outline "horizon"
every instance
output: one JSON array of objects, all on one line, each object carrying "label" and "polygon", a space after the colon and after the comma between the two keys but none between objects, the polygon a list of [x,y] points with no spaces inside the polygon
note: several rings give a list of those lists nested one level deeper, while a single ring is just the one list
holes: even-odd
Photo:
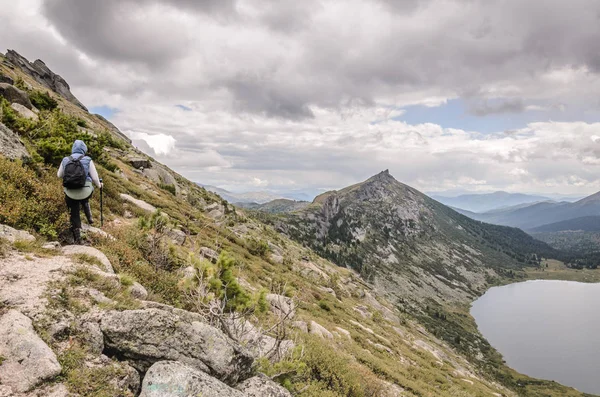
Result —
[{"label": "horizon", "polygon": [[325,191],[351,185],[387,168],[403,182],[423,192],[486,192],[501,191],[586,196],[600,191],[600,111],[597,99],[600,89],[600,63],[597,58],[595,28],[600,5],[580,0],[565,6],[561,1],[542,1],[493,3],[431,0],[397,3],[384,0],[354,0],[343,5],[329,0],[274,5],[267,9],[250,0],[206,4],[171,0],[86,2],[71,0],[27,0],[1,8],[0,45],[13,49],[31,60],[40,59],[69,82],[73,93],[91,110],[115,123],[140,149],[192,180],[240,191]]}]

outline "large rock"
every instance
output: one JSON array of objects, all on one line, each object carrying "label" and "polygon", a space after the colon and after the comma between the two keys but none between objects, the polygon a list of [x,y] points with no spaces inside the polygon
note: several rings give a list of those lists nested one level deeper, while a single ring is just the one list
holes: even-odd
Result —
[{"label": "large rock", "polygon": [[26,159],[30,157],[30,155],[27,150],[25,146],[18,135],[8,128],[4,124],[0,123],[0,154],[1,154],[10,159]]},{"label": "large rock", "polygon": [[37,121],[38,121],[39,117],[38,116],[35,112],[22,105],[18,103],[11,103],[11,108],[20,115],[20,116],[30,120]]},{"label": "large rock", "polygon": [[202,257],[210,260],[211,262],[216,263],[219,257],[219,254],[214,250],[210,248],[206,247],[201,247],[200,249],[200,253]]},{"label": "large rock", "polygon": [[34,108],[31,102],[27,93],[19,89],[12,85],[4,83],[0,83],[0,96],[4,97],[8,102],[13,103],[17,103],[24,106],[28,109]]},{"label": "large rock", "polygon": [[144,286],[137,282],[134,282],[132,286],[129,289],[130,295],[134,298],[142,300],[144,300],[148,297],[148,293]]},{"label": "large rock", "polygon": [[248,379],[236,386],[236,389],[241,391],[248,397],[291,397],[290,392],[270,379],[270,378],[263,374],[258,374],[260,375]]},{"label": "large rock", "polygon": [[292,299],[281,295],[273,294],[266,294],[266,300],[270,303],[271,311],[277,315],[285,318],[291,319],[295,316],[295,312],[296,306]]},{"label": "large rock", "polygon": [[71,93],[69,85],[61,76],[54,73],[46,66],[44,62],[39,59],[32,63],[22,56],[13,50],[8,50],[6,56],[6,57],[10,62],[35,79],[39,83],[54,91],[55,92],[76,105],[87,111],[87,108]]},{"label": "large rock", "polygon": [[234,383],[250,374],[253,359],[247,350],[229,338],[220,330],[199,321],[194,321],[194,315],[178,315],[176,310],[171,311],[156,309],[116,311],[107,312],[101,320],[101,328],[105,338],[105,346],[118,355],[131,359],[135,362],[139,369],[144,370],[156,362],[166,360],[176,360],[208,373],[225,382]]},{"label": "large rock", "polygon": [[152,165],[149,159],[141,157],[131,157],[127,158],[127,160],[134,168],[139,169],[146,168],[150,168]]},{"label": "large rock", "polygon": [[86,255],[92,257],[96,259],[101,263],[103,268],[102,270],[108,273],[114,274],[113,268],[109,260],[104,253],[93,247],[88,246],[76,245],[63,246],[62,250],[63,254],[68,255]]},{"label": "large rock", "polygon": [[333,334],[325,328],[319,324],[314,321],[311,321],[310,326],[310,334],[316,335],[324,339],[333,339]]},{"label": "large rock", "polygon": [[9,387],[18,392],[27,392],[42,382],[60,374],[61,368],[54,353],[39,337],[34,331],[31,320],[16,310],[10,310],[0,318],[0,355],[3,359],[0,369],[0,383]]},{"label": "large rock", "polygon": [[137,199],[127,194],[126,194],[121,193],[120,196],[123,200],[127,201],[137,206],[142,209],[147,211],[154,212],[157,210],[154,206],[142,200]]},{"label": "large rock", "polygon": [[1,74],[0,75],[0,83],[4,83],[14,85],[14,81],[11,77]]},{"label": "large rock", "polygon": [[243,393],[232,388],[201,371],[179,362],[169,361],[162,361],[156,363],[150,367],[145,376],[142,385],[142,389],[140,397],[190,397],[194,396],[219,397],[247,397]]},{"label": "large rock", "polygon": [[16,241],[28,241],[30,242],[35,241],[35,237],[28,232],[23,230],[18,230],[13,228],[9,226],[0,224],[0,238],[7,240],[12,243]]}]

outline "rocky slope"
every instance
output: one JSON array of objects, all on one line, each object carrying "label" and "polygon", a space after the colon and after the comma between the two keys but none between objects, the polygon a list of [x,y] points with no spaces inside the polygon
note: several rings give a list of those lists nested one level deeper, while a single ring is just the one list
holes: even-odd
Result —
[{"label": "rocky slope", "polygon": [[[0,221],[0,278],[0,396],[94,396],[290,396],[494,396],[539,395],[579,396],[579,392],[548,382],[534,380],[512,372],[502,364],[501,358],[478,334],[467,313],[454,307],[455,312],[432,311],[415,301],[417,315],[381,296],[377,278],[374,285],[351,269],[340,267],[232,206],[133,148],[113,124],[88,113],[62,92],[51,92],[40,104],[49,108],[20,108],[12,101],[40,96],[48,87],[29,74],[27,64],[17,65],[0,57],[0,74],[8,86],[23,80],[16,97],[0,98],[2,131],[25,152],[7,158],[6,145],[0,146]],[[61,187],[55,176],[55,168],[74,138],[86,139],[104,181],[105,226],[101,230],[85,225],[86,247],[69,245]],[[398,221],[405,239],[456,225],[456,215],[448,214],[448,225],[432,221],[435,205],[419,219],[414,203],[429,203],[408,187],[397,187],[413,199],[407,201],[383,200],[389,210],[406,215]],[[323,236],[347,204],[343,196],[327,195],[313,204],[322,210],[317,236]],[[482,261],[464,258],[475,281],[463,282],[454,298],[460,302],[482,290],[485,277],[476,274]],[[355,187],[347,190],[365,198],[385,189],[390,175],[382,175],[368,188]],[[424,274],[425,285],[433,280],[424,272],[403,276],[392,262],[385,264],[417,289],[416,279]],[[454,251],[436,250],[436,255],[464,254],[463,247]],[[461,338],[448,338],[445,329],[460,333]],[[100,206],[97,193],[91,198],[94,211]],[[366,225],[357,208],[352,217]],[[450,296],[433,292],[432,297]]]}]

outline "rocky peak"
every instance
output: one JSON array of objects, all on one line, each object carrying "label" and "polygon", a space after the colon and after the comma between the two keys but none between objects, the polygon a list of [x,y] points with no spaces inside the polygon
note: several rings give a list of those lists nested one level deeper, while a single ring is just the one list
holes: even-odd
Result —
[{"label": "rocky peak", "polygon": [[46,66],[44,62],[39,59],[32,63],[15,51],[9,49],[6,55],[6,59],[15,66],[20,68],[24,72],[32,77],[41,84],[52,90],[74,104],[87,111],[87,109],[71,92],[68,84],[60,75],[56,74]]}]

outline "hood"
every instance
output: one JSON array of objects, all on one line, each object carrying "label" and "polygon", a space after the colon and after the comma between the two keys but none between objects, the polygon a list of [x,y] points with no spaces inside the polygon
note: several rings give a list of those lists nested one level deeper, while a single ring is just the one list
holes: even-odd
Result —
[{"label": "hood", "polygon": [[72,147],[72,154],[78,154],[82,155],[86,154],[88,149],[87,148],[86,144],[81,140],[75,140]]}]

